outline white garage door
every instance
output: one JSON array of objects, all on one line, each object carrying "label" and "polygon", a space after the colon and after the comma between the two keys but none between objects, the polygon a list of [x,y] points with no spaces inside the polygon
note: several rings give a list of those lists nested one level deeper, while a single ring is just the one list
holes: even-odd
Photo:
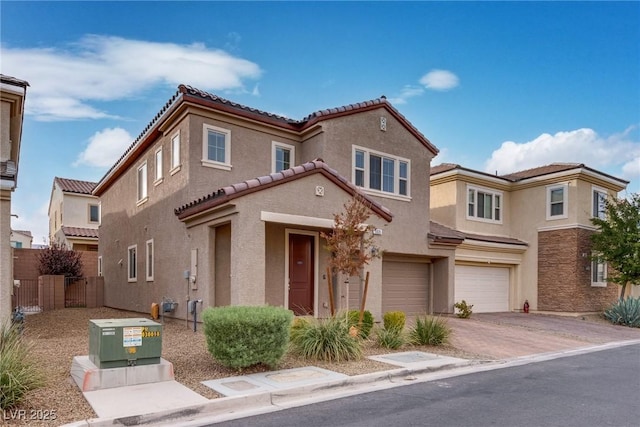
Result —
[{"label": "white garage door", "polygon": [[382,307],[383,313],[390,311],[403,311],[408,315],[425,314],[428,310],[429,280],[429,264],[424,263],[389,261],[383,261],[382,284]]},{"label": "white garage door", "polygon": [[497,267],[481,267],[475,266],[457,265],[455,272],[455,291],[454,298],[456,303],[464,299],[469,304],[473,304],[472,311],[476,313],[489,312],[502,312],[509,311],[509,269]]}]

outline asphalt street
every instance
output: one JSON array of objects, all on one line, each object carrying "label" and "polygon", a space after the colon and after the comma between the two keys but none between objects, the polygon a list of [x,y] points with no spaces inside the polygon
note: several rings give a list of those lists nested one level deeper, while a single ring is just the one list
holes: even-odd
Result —
[{"label": "asphalt street", "polygon": [[518,366],[474,373],[353,396],[214,424],[218,426],[303,426],[307,427],[346,426],[437,426],[441,427],[492,426],[528,427],[532,426],[595,427],[604,426],[627,427],[640,425],[640,345],[632,345]]}]

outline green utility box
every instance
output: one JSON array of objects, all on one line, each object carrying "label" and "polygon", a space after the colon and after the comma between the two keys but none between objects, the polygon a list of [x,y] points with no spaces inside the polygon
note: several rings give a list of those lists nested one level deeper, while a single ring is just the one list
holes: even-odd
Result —
[{"label": "green utility box", "polygon": [[144,318],[131,318],[127,319],[103,319],[89,320],[89,358],[91,362],[101,369],[115,368],[140,365],[159,364],[162,350],[162,325]]}]

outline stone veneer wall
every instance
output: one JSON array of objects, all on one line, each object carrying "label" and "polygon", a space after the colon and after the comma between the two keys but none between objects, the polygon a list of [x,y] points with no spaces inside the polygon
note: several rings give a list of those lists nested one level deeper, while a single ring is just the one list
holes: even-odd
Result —
[{"label": "stone veneer wall", "polygon": [[538,311],[586,312],[601,311],[615,301],[619,292],[619,286],[610,283],[605,287],[591,287],[590,236],[593,231],[577,227],[573,228],[539,232],[538,237]]}]

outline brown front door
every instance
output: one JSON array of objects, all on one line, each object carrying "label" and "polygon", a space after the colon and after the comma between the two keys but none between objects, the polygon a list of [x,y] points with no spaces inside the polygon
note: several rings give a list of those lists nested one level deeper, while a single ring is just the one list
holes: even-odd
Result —
[{"label": "brown front door", "polygon": [[293,311],[296,315],[313,315],[314,297],[314,237],[309,235],[289,234],[289,309]]}]

